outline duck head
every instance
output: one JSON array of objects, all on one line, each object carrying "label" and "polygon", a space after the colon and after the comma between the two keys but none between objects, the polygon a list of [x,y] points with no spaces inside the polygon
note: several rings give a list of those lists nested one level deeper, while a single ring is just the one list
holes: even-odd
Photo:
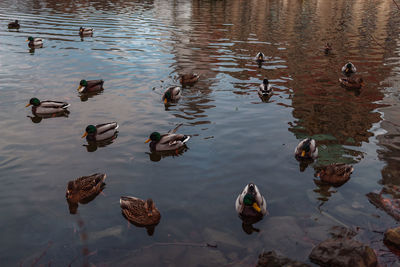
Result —
[{"label": "duck head", "polygon": [[268,85],[269,82],[268,79],[264,79],[263,82],[264,85]]},{"label": "duck head", "polygon": [[258,212],[261,212],[261,208],[258,205],[256,201],[256,197],[257,193],[255,186],[253,183],[249,183],[247,188],[247,192],[243,199],[243,203],[247,206],[251,206],[252,208]]},{"label": "duck head", "polygon": [[81,80],[78,88],[77,89],[77,90],[80,94],[87,86],[88,85],[86,80]]},{"label": "duck head", "polygon": [[87,136],[92,136],[96,135],[97,131],[97,128],[93,125],[88,125],[85,130],[85,132],[82,136],[82,138],[86,137]]},{"label": "duck head", "polygon": [[158,142],[161,138],[161,134],[158,132],[154,132],[150,135],[149,139],[148,139],[144,142],[147,143],[151,141]]},{"label": "duck head", "polygon": [[168,104],[166,103],[169,102],[172,100],[170,91],[167,91],[164,95],[163,97],[164,101],[163,100],[164,104]]},{"label": "duck head", "polygon": [[305,153],[309,153],[311,149],[310,147],[311,143],[311,138],[308,138],[303,144],[302,146],[301,157],[303,157],[307,154]]},{"label": "duck head", "polygon": [[151,217],[153,215],[153,211],[155,211],[155,205],[152,199],[150,198],[148,199],[147,199],[144,206],[147,212],[148,217]]},{"label": "duck head", "polygon": [[29,37],[28,38],[26,41],[33,42],[34,40],[35,39],[31,36]]},{"label": "duck head", "polygon": [[37,98],[31,98],[29,102],[26,106],[27,107],[31,106],[32,105],[36,107],[40,105],[40,100]]}]

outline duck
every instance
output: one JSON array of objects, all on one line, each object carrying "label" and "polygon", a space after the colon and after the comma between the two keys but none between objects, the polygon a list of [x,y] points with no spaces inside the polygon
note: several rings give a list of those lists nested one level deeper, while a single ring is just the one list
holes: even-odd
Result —
[{"label": "duck", "polygon": [[301,160],[313,160],[317,158],[318,154],[318,149],[316,146],[316,142],[315,140],[310,138],[305,138],[307,139],[303,139],[297,146],[295,150],[295,155],[296,159]]},{"label": "duck", "polygon": [[78,88],[77,89],[78,92],[83,94],[87,93],[98,92],[103,90],[104,89],[103,87],[104,81],[102,80],[81,80]]},{"label": "duck", "polygon": [[324,52],[326,55],[330,54],[332,50],[332,44],[328,42],[325,44]]},{"label": "duck", "polygon": [[318,172],[316,176],[319,177],[322,182],[330,184],[339,186],[343,184],[349,180],[351,175],[354,170],[354,168],[350,165],[343,163],[335,163],[324,167]]},{"label": "duck", "polygon": [[115,122],[109,122],[111,123],[106,123],[95,125],[88,125],[85,130],[85,132],[82,136],[82,138],[86,137],[87,142],[94,142],[103,141],[112,138],[117,134],[117,130],[120,126]]},{"label": "duck", "polygon": [[174,102],[178,101],[181,97],[181,88],[178,86],[172,86],[174,87],[169,87],[164,93],[162,98],[165,105],[166,104],[172,102]]},{"label": "duck", "polygon": [[267,204],[265,198],[261,194],[257,186],[253,182],[246,185],[241,194],[239,194],[237,198],[235,203],[235,207],[236,211],[240,217],[244,219],[255,218],[261,218],[268,213],[267,210]]},{"label": "duck", "polygon": [[269,79],[264,79],[262,84],[260,84],[258,92],[258,94],[261,98],[268,97],[272,95],[272,88],[268,80]]},{"label": "duck", "polygon": [[43,46],[43,39],[39,38],[34,38],[30,36],[26,41],[29,41],[28,46],[31,48],[38,48]]},{"label": "duck", "polygon": [[120,205],[122,212],[126,219],[135,224],[139,226],[147,226],[156,225],[160,222],[161,216],[160,212],[155,206],[154,201],[150,198],[145,201],[141,199],[135,197],[129,196],[120,196]]},{"label": "duck", "polygon": [[360,77],[355,78],[353,77],[342,77],[344,78],[340,78],[339,81],[341,85],[349,89],[361,89],[365,84],[362,78]]},{"label": "duck", "polygon": [[106,178],[106,174],[101,173],[97,173],[87,176],[83,176],[76,179],[77,180],[69,181],[66,190],[66,198],[69,205],[70,211],[71,214],[75,214],[78,206],[78,202],[84,204],[88,203],[92,200],[104,189],[105,185],[104,181]]},{"label": "duck", "polygon": [[86,28],[80,27],[79,31],[79,35],[88,36],[93,34],[94,30],[93,28]]},{"label": "duck", "polygon": [[32,113],[35,115],[41,115],[52,114],[63,113],[67,111],[66,109],[71,105],[65,102],[53,101],[49,100],[43,101],[41,101],[37,98],[31,98],[29,102],[26,106],[27,107],[32,106]]},{"label": "duck", "polygon": [[179,124],[175,129],[171,130],[167,133],[162,135],[158,132],[154,132],[150,135],[149,139],[146,140],[145,143],[151,142],[149,145],[151,151],[155,152],[170,151],[179,150],[185,147],[186,142],[190,139],[190,135],[176,134],[177,129],[183,124]]},{"label": "duck", "polygon": [[341,70],[343,74],[347,76],[351,76],[352,74],[356,73],[357,70],[353,63],[349,62],[343,66]]},{"label": "duck", "polygon": [[187,74],[184,74],[180,76],[180,83],[183,85],[190,85],[196,83],[199,79],[200,75],[196,73],[191,73]]},{"label": "duck", "polygon": [[8,24],[8,28],[11,29],[19,29],[20,27],[19,21],[17,20],[13,21],[15,22],[11,22]]},{"label": "duck", "polygon": [[258,52],[255,58],[255,59],[259,64],[265,61],[265,56],[262,52]]}]

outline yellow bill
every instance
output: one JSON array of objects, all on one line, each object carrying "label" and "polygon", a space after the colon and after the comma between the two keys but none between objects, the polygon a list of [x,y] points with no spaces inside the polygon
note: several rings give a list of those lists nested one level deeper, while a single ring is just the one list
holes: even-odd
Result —
[{"label": "yellow bill", "polygon": [[261,210],[257,203],[255,201],[252,206],[257,212],[261,212]]},{"label": "yellow bill", "polygon": [[167,104],[167,98],[164,99],[164,104]]},{"label": "yellow bill", "polygon": [[148,139],[144,142],[147,143],[151,141],[151,139]]},{"label": "yellow bill", "polygon": [[32,104],[29,103],[25,106],[28,107]]},{"label": "yellow bill", "polygon": [[81,87],[82,88],[81,84],[77,89],[77,91],[80,91]]},{"label": "yellow bill", "polygon": [[86,131],[82,136],[81,138],[83,138],[87,136],[88,134]]},{"label": "yellow bill", "polygon": [[304,157],[306,152],[303,150],[301,154],[301,157]]}]

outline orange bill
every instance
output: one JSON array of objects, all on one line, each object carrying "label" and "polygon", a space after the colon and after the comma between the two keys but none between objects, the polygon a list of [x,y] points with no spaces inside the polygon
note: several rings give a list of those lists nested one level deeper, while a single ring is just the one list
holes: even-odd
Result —
[{"label": "orange bill", "polygon": [[151,139],[148,139],[144,142],[147,143],[151,141]]},{"label": "orange bill", "polygon": [[81,138],[83,138],[87,136],[88,134],[86,131],[82,136]]}]

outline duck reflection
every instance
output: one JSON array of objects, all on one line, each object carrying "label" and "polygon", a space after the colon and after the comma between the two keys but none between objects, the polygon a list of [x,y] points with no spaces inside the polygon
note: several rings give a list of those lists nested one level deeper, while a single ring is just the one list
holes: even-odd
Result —
[{"label": "duck reflection", "polygon": [[105,187],[104,181],[106,178],[106,174],[97,173],[95,174],[81,177],[73,181],[69,181],[66,192],[66,198],[69,208],[70,214],[76,214],[78,207],[78,203],[84,204],[88,203],[97,197],[97,195],[101,193]]},{"label": "duck reflection", "polygon": [[96,151],[98,147],[105,147],[113,143],[114,141],[118,136],[118,132],[116,132],[112,137],[106,140],[98,141],[87,141],[87,144],[82,145],[87,148],[87,152],[94,152]]},{"label": "duck reflection", "polygon": [[59,117],[63,117],[68,118],[70,113],[68,110],[65,110],[65,111],[57,113],[51,114],[36,114],[33,116],[29,116],[29,115],[26,117],[30,118],[33,123],[39,123],[43,120],[42,119],[54,118]]},{"label": "duck reflection", "polygon": [[254,232],[260,232],[260,229],[254,227],[253,224],[254,224],[261,220],[263,218],[255,219],[251,218],[247,218],[241,217],[242,223],[242,227],[243,231],[249,235],[253,233]]},{"label": "duck reflection", "polygon": [[187,151],[188,151],[188,148],[185,144],[185,146],[180,148],[173,151],[161,151],[163,152],[158,151],[146,152],[147,155],[149,155],[149,159],[152,161],[157,162],[166,157],[178,157],[182,155]]},{"label": "duck reflection", "polygon": [[332,185],[323,182],[317,179],[314,179],[314,182],[317,187],[313,191],[319,195],[316,199],[320,201],[319,208],[326,202],[327,202],[332,195],[333,194],[337,192],[336,190],[331,190]]},{"label": "duck reflection", "polygon": [[81,102],[85,102],[89,100],[87,99],[93,98],[95,96],[99,95],[103,93],[102,91],[98,92],[84,93],[79,94],[79,95]]}]

